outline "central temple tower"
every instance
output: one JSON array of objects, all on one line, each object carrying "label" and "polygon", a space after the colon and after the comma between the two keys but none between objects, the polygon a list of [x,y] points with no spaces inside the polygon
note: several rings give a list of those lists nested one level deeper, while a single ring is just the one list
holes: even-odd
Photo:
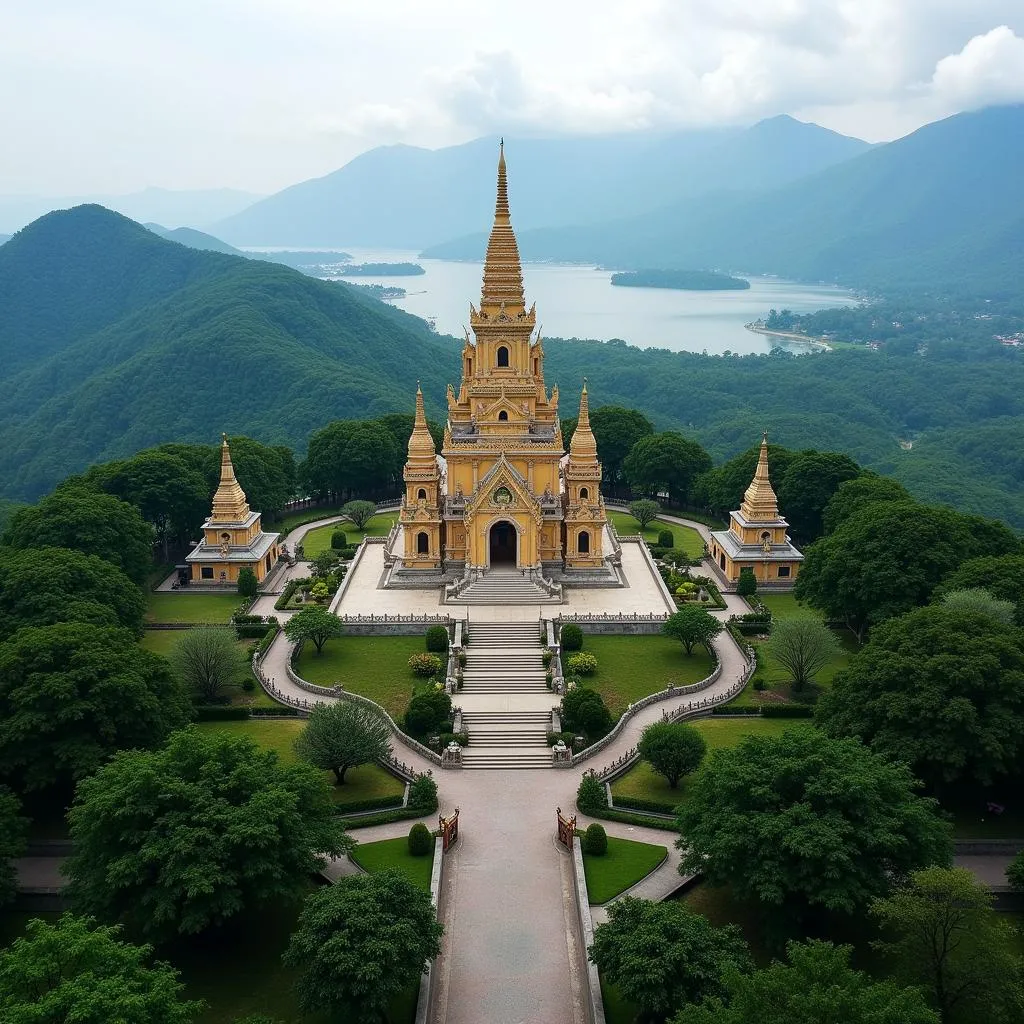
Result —
[{"label": "central temple tower", "polygon": [[[535,306],[526,307],[520,258],[510,216],[503,144],[499,152],[495,214],[487,247],[479,308],[470,304],[470,327],[462,352],[462,379],[458,392],[448,385],[448,418],[443,441],[444,495],[436,513],[426,486],[427,501],[416,508],[407,495],[401,515],[406,567],[439,570],[444,562],[479,571],[502,565],[528,572],[601,567],[605,508],[599,492],[600,466],[588,419],[585,388],[581,402],[578,446],[574,436],[571,456],[567,460],[558,417],[558,388],[546,389],[543,371],[543,342],[536,328]],[[441,551],[432,541],[439,536]]]}]

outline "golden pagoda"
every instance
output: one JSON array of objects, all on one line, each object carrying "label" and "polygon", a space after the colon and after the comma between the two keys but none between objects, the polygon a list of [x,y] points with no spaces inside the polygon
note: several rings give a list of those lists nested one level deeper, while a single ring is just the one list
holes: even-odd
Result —
[{"label": "golden pagoda", "polygon": [[738,582],[742,568],[749,567],[760,584],[782,590],[793,586],[804,556],[792,543],[787,533],[789,523],[780,514],[777,497],[769,479],[768,436],[764,432],[754,477],[746,490],[739,510],[730,513],[729,530],[712,532],[709,550],[712,561],[720,576],[730,585]]},{"label": "golden pagoda", "polygon": [[469,319],[473,337],[467,331],[462,354],[462,379],[458,391],[448,385],[448,413],[440,466],[422,413],[422,395],[417,392],[417,413],[405,471],[406,491],[400,516],[404,569],[485,572],[495,566],[515,567],[527,574],[602,568],[605,509],[599,490],[601,471],[589,422],[585,388],[581,401],[580,420],[567,461],[558,416],[558,388],[547,390],[543,372],[543,342],[536,328],[535,306],[526,307],[519,251],[510,218],[506,166],[502,144],[499,151],[495,213],[485,257],[480,306],[470,305]]},{"label": "golden pagoda", "polygon": [[244,566],[251,567],[258,581],[262,581],[273,567],[279,556],[279,533],[263,533],[261,526],[261,513],[250,510],[245,494],[235,476],[227,437],[224,433],[221,448],[221,469],[219,485],[214,495],[210,517],[203,524],[203,539],[186,558],[192,583],[223,586],[237,584],[239,570]]}]

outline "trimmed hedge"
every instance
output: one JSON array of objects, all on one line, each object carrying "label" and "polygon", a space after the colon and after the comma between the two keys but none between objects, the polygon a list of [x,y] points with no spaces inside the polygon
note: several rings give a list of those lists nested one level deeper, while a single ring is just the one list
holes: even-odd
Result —
[{"label": "trimmed hedge", "polygon": [[403,807],[403,795],[392,795],[383,797],[367,798],[336,805],[335,813],[339,815],[345,815],[363,811]]},{"label": "trimmed hedge", "polygon": [[310,578],[298,578],[288,581],[283,591],[276,601],[274,607],[278,610],[284,610],[296,591],[310,582]]},{"label": "trimmed hedge", "polygon": [[584,811],[588,816],[635,826],[646,827],[676,832],[675,818],[662,818],[626,811],[621,811],[613,808],[604,807],[594,810]]},{"label": "trimmed hedge", "polygon": [[638,797],[617,797],[613,796],[616,809],[625,809],[641,811],[648,811],[665,815],[674,816],[672,808],[665,804]]},{"label": "trimmed hedge", "polygon": [[758,710],[749,706],[727,704],[714,706],[711,711],[712,716],[758,716]]},{"label": "trimmed hedge", "polygon": [[433,810],[409,807],[383,811],[378,814],[369,814],[348,818],[345,822],[346,829],[350,831],[354,829],[386,824],[423,817],[429,814],[436,813],[436,805]]},{"label": "trimmed hedge", "polygon": [[300,717],[300,713],[299,709],[285,705],[281,705],[276,707],[252,707],[248,708],[250,718],[281,717]]},{"label": "trimmed hedge", "polygon": [[583,632],[579,625],[572,623],[566,623],[561,626],[560,635],[560,641],[562,650],[566,652],[577,651],[581,650],[583,646],[584,638]]},{"label": "trimmed hedge", "polygon": [[761,713],[764,718],[812,718],[814,714],[813,705],[798,703],[790,704],[765,704],[761,706]]},{"label": "trimmed hedge", "polygon": [[447,654],[449,647],[449,640],[448,629],[442,625],[435,625],[428,628],[425,635],[425,639],[426,651],[439,654]]},{"label": "trimmed hedge", "polygon": [[246,706],[216,705],[200,705],[195,707],[195,720],[200,722],[209,721],[227,721],[244,720],[250,718],[250,709]]},{"label": "trimmed hedge", "polygon": [[235,631],[237,639],[262,639],[273,627],[267,624],[255,624],[243,623],[235,625]]}]

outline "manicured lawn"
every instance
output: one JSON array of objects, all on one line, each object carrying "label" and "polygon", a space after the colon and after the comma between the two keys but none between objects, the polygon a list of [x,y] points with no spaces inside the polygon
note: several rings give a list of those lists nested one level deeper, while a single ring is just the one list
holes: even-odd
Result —
[{"label": "manicured lawn", "polygon": [[653,544],[657,542],[659,531],[667,529],[672,531],[674,538],[674,547],[683,550],[692,558],[702,558],[704,551],[704,543],[702,537],[696,530],[659,520],[655,520],[643,531],[638,521],[629,513],[609,511],[607,515],[620,535],[642,535],[645,540]]},{"label": "manicured lawn", "polygon": [[583,853],[584,868],[590,905],[597,905],[605,903],[641,880],[662,863],[668,852],[665,846],[609,837],[607,853],[601,857]]},{"label": "manicured lawn", "polygon": [[792,593],[770,593],[766,592],[757,594],[756,598],[772,612],[773,617],[777,619],[802,615],[812,615],[818,617],[822,616],[820,612],[798,601]]},{"label": "manicured lawn", "polygon": [[150,622],[167,623],[227,623],[241,604],[242,598],[236,594],[217,593],[213,594],[171,592],[167,593],[150,592],[147,596],[146,620]]},{"label": "manicured lawn", "polygon": [[380,704],[396,719],[404,713],[417,679],[408,667],[409,656],[426,650],[423,636],[403,637],[371,637],[345,636],[327,641],[321,655],[317,656],[312,644],[305,645],[296,667],[299,675],[316,685],[333,686],[339,683],[347,690],[367,697]]},{"label": "manicured lawn", "polygon": [[[653,801],[662,805],[665,813],[672,813],[677,805],[685,803],[690,777],[682,778],[677,789],[671,789],[664,777],[656,773],[646,761],[640,761],[637,765],[611,783],[613,798],[632,798]],[[704,737],[709,751],[738,745],[745,737],[752,735],[776,736],[788,729],[804,724],[800,720],[714,717],[690,722]]]},{"label": "manicured lawn", "polygon": [[306,533],[302,541],[303,551],[306,558],[312,559],[326,550],[331,550],[331,540],[334,532],[343,528],[345,524],[341,523],[332,523]]},{"label": "manicured lawn", "polygon": [[371,873],[392,869],[399,871],[418,887],[429,893],[433,861],[433,853],[420,857],[414,857],[409,853],[407,836],[401,836],[397,838],[369,843],[359,843],[350,858],[362,868]]},{"label": "manicured lawn", "polygon": [[584,685],[599,690],[616,721],[630,704],[645,696],[664,689],[670,684],[685,685],[699,681],[709,675],[713,669],[711,657],[703,647],[695,647],[693,655],[687,657],[681,643],[660,635],[640,636],[609,636],[585,635],[583,650],[596,656],[598,663],[597,673],[583,679]]},{"label": "manicured lawn", "polygon": [[334,504],[308,508],[299,510],[286,516],[272,524],[273,531],[285,534],[297,526],[333,516],[338,515],[341,505]]},{"label": "manicured lawn", "polygon": [[352,523],[347,521],[330,524],[313,530],[306,534],[303,540],[303,549],[305,557],[311,559],[323,551],[331,549],[331,539],[334,532],[339,529],[345,531],[349,546],[357,546],[366,536],[387,536],[397,518],[397,513],[374,515],[367,523],[364,531],[358,531]]},{"label": "manicured lawn", "polygon": [[[275,750],[283,762],[290,763],[297,761],[293,746],[295,739],[306,723],[299,719],[250,719],[241,721],[205,722],[197,724],[198,729],[208,732],[248,737],[260,746]],[[376,764],[367,764],[348,770],[344,784],[337,787],[333,773],[325,772],[324,777],[330,784],[333,801],[340,807],[352,802],[404,794],[404,783]]]}]

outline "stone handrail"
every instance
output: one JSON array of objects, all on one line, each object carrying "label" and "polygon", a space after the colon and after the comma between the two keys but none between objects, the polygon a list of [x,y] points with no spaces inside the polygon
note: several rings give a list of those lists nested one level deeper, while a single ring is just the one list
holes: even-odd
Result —
[{"label": "stone handrail", "polygon": [[622,613],[618,612],[596,613],[585,613],[567,614],[560,612],[555,617],[561,621],[575,623],[620,621],[627,622],[647,622],[654,621],[665,622],[668,617],[668,613]]},{"label": "stone handrail", "polygon": [[344,624],[395,623],[438,624],[450,627],[452,620],[448,615],[424,613],[420,614],[414,613],[406,614],[370,613],[368,614],[351,614],[336,617]]}]

